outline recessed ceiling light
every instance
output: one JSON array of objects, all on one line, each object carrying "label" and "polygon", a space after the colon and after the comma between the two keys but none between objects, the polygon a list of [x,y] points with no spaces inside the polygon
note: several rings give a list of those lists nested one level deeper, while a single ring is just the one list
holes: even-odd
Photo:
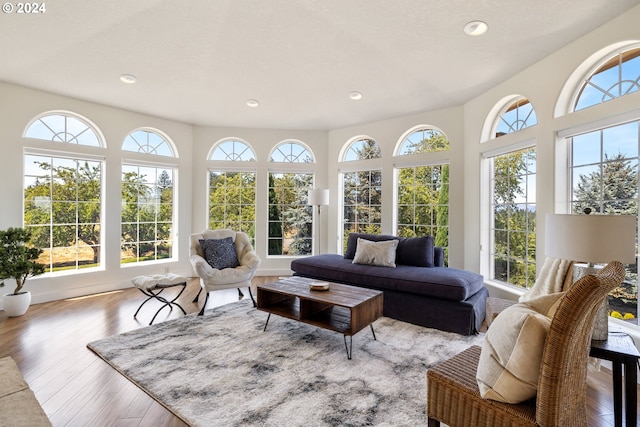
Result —
[{"label": "recessed ceiling light", "polygon": [[120,80],[124,83],[129,84],[133,84],[137,82],[137,78],[133,75],[129,74],[123,74],[120,76]]},{"label": "recessed ceiling light", "polygon": [[250,99],[246,101],[246,105],[250,107],[254,108],[259,106],[259,101],[258,101],[254,99]]},{"label": "recessed ceiling light", "polygon": [[488,25],[485,21],[475,20],[467,23],[464,27],[464,31],[467,35],[474,36],[478,36],[484,34],[488,29]]},{"label": "recessed ceiling light", "polygon": [[356,91],[353,91],[349,93],[349,98],[353,100],[359,100],[362,98],[362,94],[361,93]]}]

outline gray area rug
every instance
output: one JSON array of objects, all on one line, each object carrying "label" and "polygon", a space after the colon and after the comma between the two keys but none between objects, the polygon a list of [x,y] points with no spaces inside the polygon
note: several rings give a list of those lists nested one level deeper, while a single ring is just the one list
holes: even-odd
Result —
[{"label": "gray area rug", "polygon": [[204,316],[189,315],[90,343],[88,347],[113,367],[188,424],[195,426],[362,426],[366,425],[411,426],[426,425],[426,372],[429,367],[473,345],[482,343],[482,336],[465,336],[421,327],[383,317],[373,324],[378,341],[374,341],[369,327],[353,336],[353,359],[348,361],[343,338],[340,334],[272,315],[267,330],[262,332],[268,314],[254,309],[249,301],[240,301],[206,311]]}]

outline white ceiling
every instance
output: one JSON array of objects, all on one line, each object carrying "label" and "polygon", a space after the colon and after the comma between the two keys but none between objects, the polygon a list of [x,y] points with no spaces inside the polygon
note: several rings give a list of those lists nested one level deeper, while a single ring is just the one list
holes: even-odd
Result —
[{"label": "white ceiling", "polygon": [[[194,124],[220,126],[291,129],[332,129],[464,103],[637,4],[636,0],[223,0],[46,0],[47,11],[40,15],[0,14],[0,80],[50,92]],[[464,35],[463,25],[474,18],[488,22],[489,30],[482,38]],[[126,86],[118,79],[123,72],[137,76],[138,83]],[[358,90],[364,95],[360,101],[351,101],[347,94]],[[250,97],[261,101],[258,108],[248,108],[245,103]]]}]

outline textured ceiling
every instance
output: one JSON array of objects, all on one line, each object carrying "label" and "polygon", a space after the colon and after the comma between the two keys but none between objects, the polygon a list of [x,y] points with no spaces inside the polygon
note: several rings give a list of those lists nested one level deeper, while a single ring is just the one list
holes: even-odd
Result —
[{"label": "textured ceiling", "polygon": [[[38,15],[0,14],[0,80],[50,92],[194,124],[239,127],[293,129],[334,129],[359,123],[462,104],[637,4],[639,0],[331,0],[55,0],[46,3],[46,13]],[[469,37],[462,32],[465,23],[476,18],[488,22],[490,30],[482,37]],[[137,76],[138,83],[126,86],[118,79],[123,72]],[[364,95],[360,101],[351,101],[347,94],[358,90]],[[259,108],[249,108],[244,104],[250,97],[260,101]]]}]

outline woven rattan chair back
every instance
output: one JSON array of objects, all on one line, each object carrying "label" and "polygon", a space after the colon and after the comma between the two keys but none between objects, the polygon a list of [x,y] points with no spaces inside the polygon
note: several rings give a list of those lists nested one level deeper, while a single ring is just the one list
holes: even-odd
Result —
[{"label": "woven rattan chair back", "polygon": [[481,350],[480,346],[474,346],[430,369],[427,373],[427,412],[430,427],[439,426],[441,421],[452,427],[477,426],[533,426],[550,427],[567,426],[578,427],[587,425],[586,413],[587,369],[591,334],[596,313],[605,296],[623,281],[625,273],[624,265],[613,260],[596,274],[583,277],[574,284],[560,301],[558,308],[552,320],[544,349],[536,399],[513,405],[481,398],[475,377]]},{"label": "woven rattan chair back", "polygon": [[537,395],[536,412],[537,423],[542,426],[587,426],[586,412],[587,370],[591,336],[596,313],[605,296],[623,281],[625,274],[625,267],[620,262],[611,262],[596,275],[590,275],[583,277],[576,282],[561,300],[557,312],[552,320],[543,355]]}]

